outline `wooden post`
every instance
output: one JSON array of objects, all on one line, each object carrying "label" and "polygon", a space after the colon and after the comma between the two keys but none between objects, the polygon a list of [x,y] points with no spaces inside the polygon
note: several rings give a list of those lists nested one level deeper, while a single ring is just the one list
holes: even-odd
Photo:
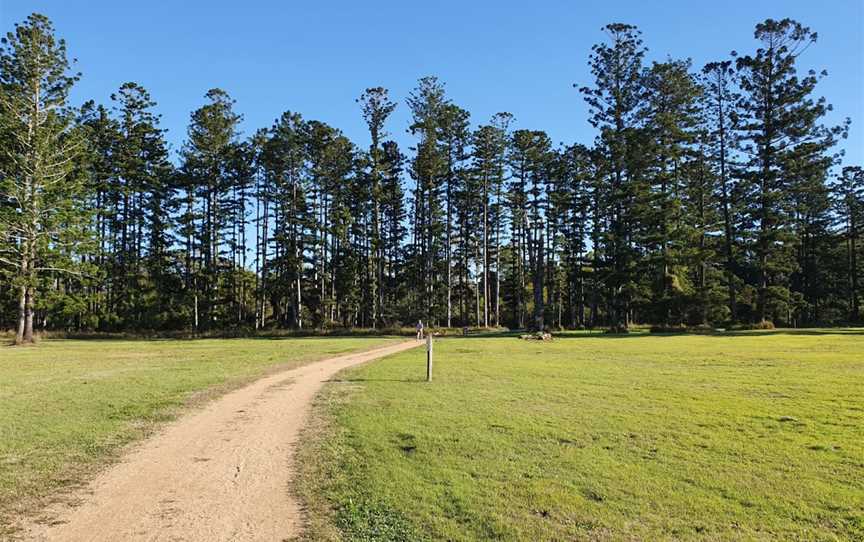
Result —
[{"label": "wooden post", "polygon": [[432,334],[428,333],[426,342],[427,344],[427,382],[431,382],[432,380],[433,349],[433,343]]}]

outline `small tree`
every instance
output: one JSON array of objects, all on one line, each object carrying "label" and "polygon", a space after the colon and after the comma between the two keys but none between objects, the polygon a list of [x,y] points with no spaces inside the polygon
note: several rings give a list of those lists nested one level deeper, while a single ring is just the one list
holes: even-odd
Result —
[{"label": "small tree", "polygon": [[5,142],[0,167],[0,265],[11,270],[13,287],[18,291],[19,311],[16,344],[33,343],[33,316],[40,275],[47,272],[77,273],[70,249],[80,241],[86,230],[85,186],[80,177],[71,174],[80,145],[72,125],[73,114],[66,104],[70,89],[79,75],[70,75],[64,40],[55,40],[53,25],[44,15],[32,14],[4,38],[0,47],[0,122]]}]

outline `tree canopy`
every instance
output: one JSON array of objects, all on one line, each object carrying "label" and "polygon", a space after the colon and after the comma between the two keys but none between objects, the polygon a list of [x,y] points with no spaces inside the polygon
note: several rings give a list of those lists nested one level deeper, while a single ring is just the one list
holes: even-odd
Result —
[{"label": "tree canopy", "polygon": [[[824,73],[799,69],[799,57],[817,41],[817,34],[795,20],[766,20],[756,26],[754,48],[698,67],[685,57],[650,61],[638,27],[609,23],[587,57],[594,81],[579,88],[597,137],[592,141],[554,143],[540,127],[523,127],[507,112],[477,121],[453,100],[437,76],[422,77],[402,105],[383,87],[367,87],[358,97],[358,114],[368,126],[369,144],[352,143],[338,128],[289,110],[251,135],[240,133],[242,116],[228,92],[214,87],[190,116],[185,144],[175,153],[166,142],[155,98],[137,82],[124,83],[111,97],[111,104],[69,104],[69,91],[78,79],[48,18],[34,13],[5,35],[0,56],[0,325],[15,328],[18,342],[32,342],[34,329],[215,332],[272,328],[397,327],[422,319],[433,326],[505,326],[513,328],[603,327],[620,332],[637,323],[661,327],[752,325],[813,326],[860,322],[864,177],[859,166],[845,164],[835,146],[850,124],[825,125],[830,106],[817,90]],[[392,126],[391,112],[405,106],[412,117],[407,127]],[[415,144],[404,150],[389,135],[406,127]]]}]

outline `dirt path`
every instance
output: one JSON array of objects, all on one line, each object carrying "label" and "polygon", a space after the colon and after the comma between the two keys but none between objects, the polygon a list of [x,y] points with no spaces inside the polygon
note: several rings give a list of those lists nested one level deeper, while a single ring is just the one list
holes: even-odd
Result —
[{"label": "dirt path", "polygon": [[100,475],[80,496],[81,504],[75,507],[48,511],[54,520],[25,527],[24,535],[27,540],[90,541],[283,541],[299,534],[302,527],[302,512],[290,491],[294,447],[313,398],[325,381],[344,368],[415,347],[420,343],[408,341],[366,352],[332,358],[266,377],[216,400],[201,410],[183,417],[133,451],[121,462]]}]

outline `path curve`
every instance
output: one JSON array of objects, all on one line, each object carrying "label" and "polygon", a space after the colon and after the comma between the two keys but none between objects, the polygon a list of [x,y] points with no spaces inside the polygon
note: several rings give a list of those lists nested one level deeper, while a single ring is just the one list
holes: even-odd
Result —
[{"label": "path curve", "polygon": [[182,417],[156,436],[144,442],[121,461],[97,477],[81,495],[80,506],[58,510],[52,521],[25,527],[24,537],[29,540],[74,542],[79,541],[284,541],[300,534],[303,518],[300,506],[290,490],[293,473],[293,455],[298,436],[309,411],[312,399],[326,380],[345,368],[412,348],[421,344],[412,340],[363,352],[331,358],[265,377],[209,403],[205,408]]}]

